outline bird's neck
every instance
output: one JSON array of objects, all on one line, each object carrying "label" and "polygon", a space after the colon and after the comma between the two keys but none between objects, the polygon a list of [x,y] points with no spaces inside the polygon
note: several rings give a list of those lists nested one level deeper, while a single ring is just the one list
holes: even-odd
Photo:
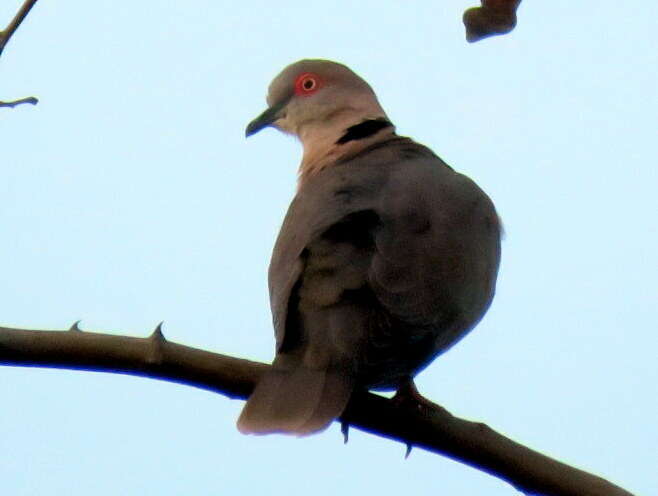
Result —
[{"label": "bird's neck", "polygon": [[304,182],[307,178],[325,168],[357,154],[362,150],[380,141],[388,139],[395,134],[395,128],[383,113],[379,115],[357,117],[348,115],[335,117],[329,122],[325,121],[309,125],[300,130],[299,137],[302,142],[304,150],[299,170],[299,176],[300,184]]}]

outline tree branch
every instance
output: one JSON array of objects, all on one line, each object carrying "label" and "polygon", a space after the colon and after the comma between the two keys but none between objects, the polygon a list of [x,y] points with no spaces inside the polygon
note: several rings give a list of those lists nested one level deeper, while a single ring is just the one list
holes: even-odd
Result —
[{"label": "tree branch", "polygon": [[[7,44],[11,38],[37,1],[38,0],[25,0],[17,13],[5,29],[0,32],[0,56],[1,56]],[[0,107],[8,107],[12,108],[18,105],[26,103],[34,105],[38,104],[38,99],[34,97],[27,97],[16,100],[4,102],[0,100]]]},{"label": "tree branch", "polygon": [[[423,406],[403,404],[369,393],[355,393],[340,421],[365,431],[449,457],[500,478],[527,494],[554,496],[633,496],[626,491],[601,478],[559,462],[510,440],[483,424],[457,418],[438,405]],[[0,327],[0,365],[60,368],[108,372],[140,376],[180,383],[222,394],[231,398],[246,399],[267,365],[189,347],[166,341],[159,325],[149,338],[138,338],[95,333],[81,332],[76,323],[67,331],[48,331],[24,330]]]},{"label": "tree branch", "polygon": [[477,7],[466,10],[463,16],[463,21],[466,28],[466,38],[468,42],[475,42],[490,36],[505,34],[513,30],[516,25],[516,11],[522,0],[481,0],[481,7]]},{"label": "tree branch", "polygon": [[23,104],[30,104],[35,105],[38,103],[38,99],[34,97],[26,97],[17,100],[9,101],[0,101],[0,107],[10,107],[12,108],[18,105]]},{"label": "tree branch", "polygon": [[25,0],[23,4],[13,19],[3,31],[0,31],[0,56],[1,56],[7,43],[23,21],[37,1],[38,0]]}]

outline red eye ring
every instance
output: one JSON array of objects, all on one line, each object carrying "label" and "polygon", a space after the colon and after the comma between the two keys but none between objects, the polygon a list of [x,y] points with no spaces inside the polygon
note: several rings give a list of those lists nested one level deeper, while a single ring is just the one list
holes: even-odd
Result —
[{"label": "red eye ring", "polygon": [[321,82],[319,78],[316,74],[310,73],[301,73],[297,78],[295,82],[295,94],[304,96],[308,96],[316,92],[321,86]]}]

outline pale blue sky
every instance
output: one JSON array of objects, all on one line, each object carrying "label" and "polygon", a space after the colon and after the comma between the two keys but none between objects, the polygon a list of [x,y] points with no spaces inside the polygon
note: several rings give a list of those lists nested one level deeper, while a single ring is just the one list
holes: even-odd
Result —
[{"label": "pale blue sky", "polygon": [[[261,361],[271,360],[273,343],[266,289],[266,270],[274,238],[294,190],[300,146],[271,129],[245,141],[244,125],[262,110],[268,81],[285,65],[304,57],[323,57],[346,63],[370,82],[400,132],[430,146],[451,165],[475,179],[493,197],[506,226],[498,294],[489,313],[471,335],[428,368],[418,379],[420,391],[458,415],[481,421],[534,448],[605,477],[640,495],[658,494],[657,361],[657,78],[656,5],[654,1],[523,2],[513,34],[468,45],[459,19],[470,1],[248,2],[128,2],[40,1],[0,58],[0,100],[38,95],[41,104],[0,110],[1,324],[31,328],[65,328],[79,318],[83,328],[144,336],[162,319],[169,340]],[[416,450],[406,462],[402,445],[355,431],[345,447],[337,426],[308,439],[242,437],[233,426],[242,402],[175,384],[114,375],[0,367],[0,492],[4,495],[177,495],[262,494],[283,495],[386,494],[513,495],[516,490],[501,481],[450,460]],[[22,0],[0,2],[0,25],[11,19]]]}]

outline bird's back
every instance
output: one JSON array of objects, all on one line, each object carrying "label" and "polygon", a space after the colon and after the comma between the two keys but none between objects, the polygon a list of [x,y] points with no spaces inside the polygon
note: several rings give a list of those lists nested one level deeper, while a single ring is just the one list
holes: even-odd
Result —
[{"label": "bird's back", "polygon": [[[350,306],[349,317],[363,320],[361,331],[347,329],[337,340],[358,347],[357,382],[369,387],[393,388],[405,377],[411,376],[473,327],[486,311],[492,299],[499,259],[500,234],[497,215],[489,198],[468,178],[455,172],[425,147],[405,138],[395,137],[366,150],[355,157],[323,170],[304,184],[290,207],[274,250],[270,270],[270,295],[279,351],[290,350],[312,339],[307,335],[314,327],[326,340],[326,324],[321,324],[323,313],[336,318],[340,306]],[[343,324],[354,328],[359,326],[348,321]]]}]

